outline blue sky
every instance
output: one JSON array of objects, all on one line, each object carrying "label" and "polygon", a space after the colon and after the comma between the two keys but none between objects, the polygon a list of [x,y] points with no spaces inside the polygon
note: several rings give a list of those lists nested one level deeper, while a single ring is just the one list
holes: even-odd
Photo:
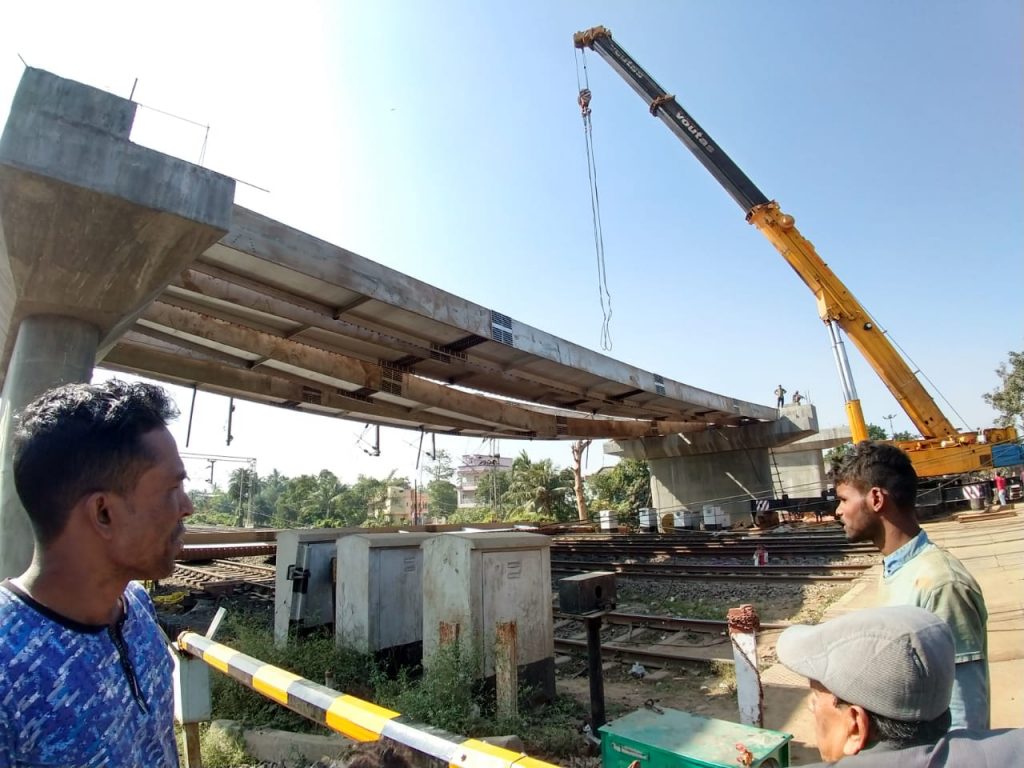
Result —
[{"label": "blue sky", "polygon": [[[211,126],[204,164],[266,189],[239,186],[238,203],[590,349],[599,349],[601,321],[572,33],[599,23],[694,116],[766,195],[777,200],[836,273],[951,402],[969,427],[988,426],[995,416],[980,398],[997,384],[994,367],[1024,345],[1024,168],[1021,4],[1010,0],[806,2],[771,3],[420,2],[244,3],[23,3],[5,10],[0,36],[0,117],[5,114],[22,68],[21,61],[127,96],[135,80],[137,101]],[[844,423],[842,400],[828,342],[810,293],[724,191],[606,63],[589,53],[588,68],[612,317],[613,357],[695,386],[765,404],[778,382],[809,395],[824,426]],[[231,452],[258,457],[260,472],[276,466],[290,474],[328,467],[342,476],[413,472],[418,434],[386,432],[384,456],[369,460],[355,443],[363,426],[239,405]],[[200,157],[204,130],[156,113],[140,111],[134,139],[193,161]],[[910,430],[897,405],[851,345],[849,354],[867,420]],[[210,394],[199,399],[192,449],[222,453],[225,403]],[[569,462],[568,445],[503,443],[500,450]],[[481,441],[450,440],[441,444],[456,454],[477,451]],[[281,438],[301,429],[303,450]],[[591,451],[590,469],[601,466],[600,451]]]}]

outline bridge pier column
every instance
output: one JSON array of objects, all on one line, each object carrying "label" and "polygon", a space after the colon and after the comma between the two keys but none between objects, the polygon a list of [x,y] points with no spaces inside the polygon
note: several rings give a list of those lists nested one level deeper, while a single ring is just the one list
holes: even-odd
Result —
[{"label": "bridge pier column", "polygon": [[4,578],[22,573],[31,561],[34,544],[33,532],[14,485],[11,450],[11,442],[15,427],[14,414],[49,388],[67,383],[88,381],[91,376],[99,338],[99,330],[94,325],[73,318],[48,315],[36,315],[25,318],[19,326],[0,401],[0,514],[0,577]]},{"label": "bridge pier column", "polygon": [[705,504],[721,507],[730,524],[749,519],[750,498],[765,498],[773,495],[773,472],[768,449],[795,442],[818,432],[816,412],[812,405],[786,407],[778,420],[725,428],[713,428],[700,432],[628,441],[610,441],[604,445],[607,454],[646,459],[650,465],[652,500],[659,512],[686,510],[701,513]]},{"label": "bridge pier column", "polygon": [[33,535],[13,484],[10,443],[15,412],[48,388],[61,383],[90,380],[94,364],[134,322],[142,311],[180,271],[228,231],[233,206],[234,180],[129,141],[137,105],[129,100],[32,68],[25,69],[0,141],[0,441],[0,579],[21,573],[32,558]]}]

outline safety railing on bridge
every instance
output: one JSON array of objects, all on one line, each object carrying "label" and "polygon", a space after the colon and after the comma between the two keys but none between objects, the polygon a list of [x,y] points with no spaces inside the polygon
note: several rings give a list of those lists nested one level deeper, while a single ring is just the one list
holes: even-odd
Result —
[{"label": "safety railing on bridge", "polygon": [[[460,737],[426,725],[409,721],[399,713],[324,686],[259,660],[193,632],[183,632],[178,639],[178,649],[268,698],[307,718],[356,741],[375,741],[384,737],[447,763],[455,768],[555,768],[552,764],[475,739]],[[196,719],[186,714],[178,719],[185,723]],[[179,695],[183,700],[187,694],[183,690]]]}]

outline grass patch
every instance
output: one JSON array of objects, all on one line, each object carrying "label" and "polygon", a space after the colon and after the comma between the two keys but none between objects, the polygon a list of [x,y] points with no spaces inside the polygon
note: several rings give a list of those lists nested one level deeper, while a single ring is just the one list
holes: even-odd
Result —
[{"label": "grass patch", "polygon": [[[218,635],[218,641],[269,664],[280,667],[317,683],[324,683],[326,674],[330,672],[334,679],[333,688],[363,698],[373,697],[372,682],[379,673],[373,659],[367,655],[335,647],[334,636],[323,633],[309,635],[300,641],[293,639],[285,650],[274,646],[271,632],[255,620],[241,615],[227,618]],[[223,674],[212,672],[212,708],[217,718],[232,719],[248,725],[296,731],[312,731],[327,733],[326,729],[296,714]]]},{"label": "grass patch", "polygon": [[737,685],[735,664],[713,659],[708,665],[710,674],[716,678],[719,686],[724,686],[723,693],[735,694]]},{"label": "grass patch", "polygon": [[[251,619],[236,617],[225,622],[219,640],[236,650],[314,681],[323,683],[325,672],[332,672],[336,689],[399,712],[414,721],[466,737],[518,734],[531,754],[558,757],[582,754],[586,744],[579,729],[589,713],[585,706],[568,696],[559,696],[551,703],[533,706],[534,692],[524,687],[520,692],[519,717],[500,719],[495,714],[496,701],[493,686],[489,687],[478,678],[482,663],[478,653],[460,642],[445,646],[434,655],[424,669],[403,669],[392,678],[369,656],[335,647],[333,635],[314,635],[292,640],[285,651],[274,647],[271,633]],[[213,717],[235,720],[247,727],[261,726],[296,731],[327,731],[218,672],[211,674]]]}]

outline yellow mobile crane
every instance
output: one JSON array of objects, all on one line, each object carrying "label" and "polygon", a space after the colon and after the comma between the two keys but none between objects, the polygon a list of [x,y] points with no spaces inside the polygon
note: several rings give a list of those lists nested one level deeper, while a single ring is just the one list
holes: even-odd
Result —
[{"label": "yellow mobile crane", "polygon": [[795,227],[794,217],[782,212],[777,202],[768,199],[685,109],[615,42],[609,30],[600,26],[573,35],[576,48],[590,48],[606,60],[647,103],[651,114],[661,119],[720,183],[745,212],[747,221],[759,228],[816,296],[819,315],[828,328],[843,390],[853,441],[867,440],[867,430],[840,333],[845,332],[873,368],[922,435],[922,439],[895,443],[909,454],[919,476],[926,478],[992,468],[992,444],[1016,440],[1017,432],[1012,428],[993,428],[975,432],[959,432],[946,417],[884,333],[879,331],[868,313]]}]

